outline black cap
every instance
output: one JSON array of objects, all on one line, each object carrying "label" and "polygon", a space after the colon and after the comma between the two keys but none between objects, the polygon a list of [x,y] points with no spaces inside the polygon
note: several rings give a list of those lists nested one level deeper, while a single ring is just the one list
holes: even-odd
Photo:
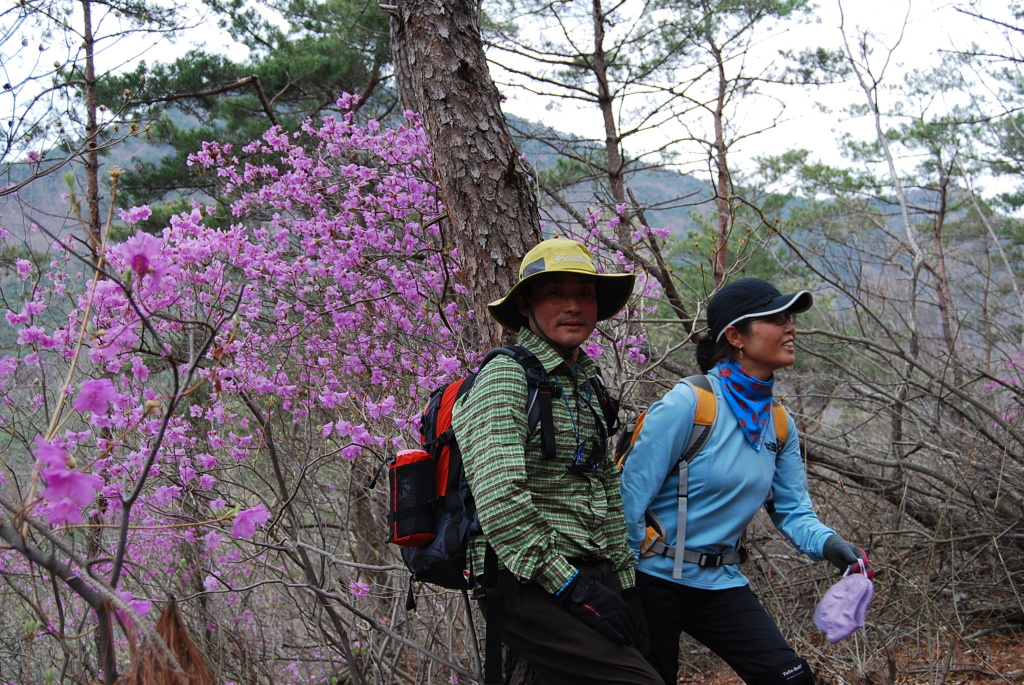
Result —
[{"label": "black cap", "polygon": [[734,326],[742,321],[785,311],[800,313],[808,310],[813,305],[813,297],[809,291],[801,291],[795,294],[783,295],[773,286],[764,280],[753,278],[743,278],[726,285],[711,298],[707,315],[710,337],[717,342],[729,326]]}]

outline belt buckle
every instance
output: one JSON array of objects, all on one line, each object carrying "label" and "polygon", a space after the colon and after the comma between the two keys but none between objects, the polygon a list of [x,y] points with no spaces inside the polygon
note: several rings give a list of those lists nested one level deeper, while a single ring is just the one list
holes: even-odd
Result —
[{"label": "belt buckle", "polygon": [[723,555],[717,554],[701,553],[698,562],[698,566],[703,567],[718,567],[722,565]]}]

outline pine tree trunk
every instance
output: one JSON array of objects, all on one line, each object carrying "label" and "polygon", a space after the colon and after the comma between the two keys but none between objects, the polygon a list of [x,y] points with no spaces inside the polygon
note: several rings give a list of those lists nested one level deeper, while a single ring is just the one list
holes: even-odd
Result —
[{"label": "pine tree trunk", "polygon": [[84,90],[86,109],[86,146],[85,155],[87,216],[85,221],[93,264],[99,264],[102,241],[102,229],[100,219],[99,157],[98,141],[99,125],[97,119],[97,111],[99,107],[97,92],[97,80],[95,72],[95,53],[96,43],[93,29],[92,4],[91,0],[82,0],[84,33],[83,38],[83,46],[85,53]]},{"label": "pine tree trunk", "polygon": [[[502,330],[485,311],[488,303],[504,295],[517,280],[520,258],[541,239],[538,206],[530,180],[523,166],[500,107],[500,96],[490,76],[480,36],[478,3],[465,0],[400,0],[391,9],[392,50],[398,89],[405,107],[420,112],[428,137],[448,219],[443,249],[457,249],[461,259],[461,282],[468,290],[471,305],[476,314],[479,349],[485,349],[502,343]],[[505,682],[516,684],[535,682],[527,663],[505,650]]]},{"label": "pine tree trunk", "polygon": [[486,311],[487,303],[504,295],[515,282],[521,257],[541,239],[537,201],[500,107],[500,96],[490,76],[480,36],[478,3],[467,0],[399,0],[390,8],[392,47],[398,89],[405,107],[420,112],[428,136],[448,218],[441,249],[458,251],[461,262],[461,283],[468,289],[471,307],[475,310],[480,349],[500,344],[502,333]]}]

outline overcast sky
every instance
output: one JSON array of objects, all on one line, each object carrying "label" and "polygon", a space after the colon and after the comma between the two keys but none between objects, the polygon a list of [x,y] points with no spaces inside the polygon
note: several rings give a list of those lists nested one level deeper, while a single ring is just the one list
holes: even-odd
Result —
[{"label": "overcast sky", "polygon": [[[966,49],[972,41],[1005,47],[1004,30],[976,22],[955,11],[955,7],[974,7],[984,14],[1008,20],[1007,0],[846,0],[842,5],[847,36],[854,37],[868,29],[875,39],[871,69],[877,74],[882,74],[884,61],[893,58],[884,72],[887,83],[899,83],[902,70],[936,64],[940,50]],[[864,96],[852,82],[824,89],[788,89],[780,96],[787,102],[783,124],[769,133],[757,136],[736,149],[734,159],[747,160],[758,154],[776,154],[796,146],[812,149],[823,161],[839,162],[835,141],[838,134],[849,132],[860,138],[872,137],[871,121],[846,117],[841,110],[851,102],[863,103]],[[172,60],[186,51],[194,42],[204,41],[210,49],[221,50],[237,61],[246,59],[246,48],[231,43],[210,21],[185,33],[185,38],[172,46],[165,40],[141,34],[99,55],[103,67],[130,67],[138,57],[151,62]],[[545,109],[545,103],[514,89],[504,88],[506,112],[533,120],[542,117],[545,124],[567,131],[588,131],[590,136],[602,139],[600,114],[592,108],[582,111]],[[842,44],[840,2],[836,0],[819,0],[819,22],[810,26],[791,28],[785,36],[774,36],[764,39],[765,59],[771,59],[780,43],[791,47],[818,44],[838,49]],[[49,54],[60,49],[55,45],[41,54],[30,45],[22,51],[44,67],[60,56]],[[757,109],[752,108],[745,114],[753,119],[735,123],[756,128]],[[833,112],[822,114],[816,103],[828,103]],[[2,47],[10,59],[10,44]],[[190,0],[195,8],[202,7],[198,0]],[[946,106],[940,100],[935,107]]]}]

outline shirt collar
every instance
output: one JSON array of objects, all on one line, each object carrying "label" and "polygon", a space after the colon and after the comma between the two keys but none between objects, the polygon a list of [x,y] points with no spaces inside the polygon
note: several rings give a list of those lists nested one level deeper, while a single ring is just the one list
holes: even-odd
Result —
[{"label": "shirt collar", "polygon": [[[526,327],[522,327],[519,332],[517,342],[533,352],[548,373],[553,372],[559,365],[563,365],[568,371],[568,363],[552,345]],[[580,348],[576,361],[577,365],[584,371],[585,377],[589,378],[597,374],[597,364]]]}]

